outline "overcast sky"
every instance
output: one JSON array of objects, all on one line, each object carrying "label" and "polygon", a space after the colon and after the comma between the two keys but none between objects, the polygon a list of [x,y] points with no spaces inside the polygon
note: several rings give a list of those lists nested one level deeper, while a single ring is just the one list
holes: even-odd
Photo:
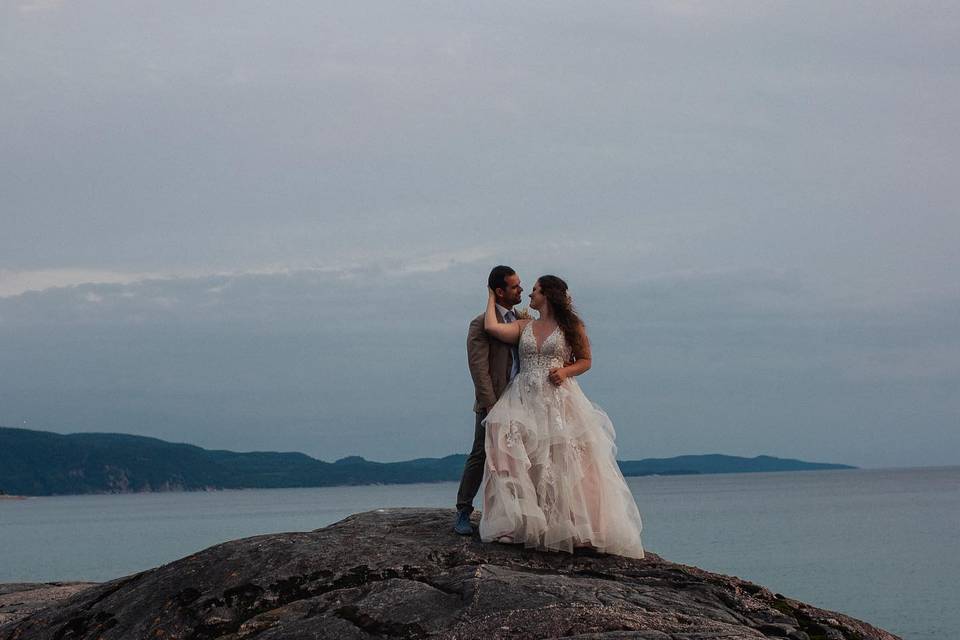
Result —
[{"label": "overcast sky", "polygon": [[64,432],[119,431],[236,450],[299,450],[327,461],[353,454],[386,461],[467,451],[472,437],[472,392],[464,350],[466,324],[483,309],[486,273],[497,262],[514,265],[529,291],[539,273],[567,278],[594,342],[595,366],[580,382],[615,421],[621,459],[697,453],[766,454],[871,466],[960,464],[960,15],[956,2],[348,2],[0,1],[0,424]]}]

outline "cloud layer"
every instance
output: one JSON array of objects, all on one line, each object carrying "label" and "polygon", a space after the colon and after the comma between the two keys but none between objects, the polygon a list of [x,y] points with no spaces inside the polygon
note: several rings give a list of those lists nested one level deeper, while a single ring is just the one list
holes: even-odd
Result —
[{"label": "cloud layer", "polygon": [[952,2],[807,4],[660,2],[426,4],[350,3],[165,2],[148,6],[37,0],[0,5],[0,122],[4,143],[0,149],[0,341],[5,364],[0,387],[0,422],[61,430],[114,429],[222,446],[301,449],[326,458],[350,452],[384,458],[438,455],[465,448],[470,392],[463,361],[463,327],[482,301],[485,271],[500,261],[518,266],[529,284],[537,273],[556,272],[573,282],[601,356],[585,385],[621,424],[620,449],[629,457],[715,450],[796,455],[864,464],[957,463],[958,299],[956,245],[960,239],[959,128],[960,15]]},{"label": "cloud layer", "polygon": [[[456,264],[442,271],[392,271],[380,268],[342,272],[310,271],[169,279],[58,288],[0,300],[0,344],[7,364],[0,374],[0,423],[64,431],[107,430],[140,433],[216,447],[301,450],[328,460],[355,453],[382,460],[444,455],[467,447],[472,390],[465,363],[465,325],[482,307],[486,264]],[[747,455],[764,453],[871,465],[951,464],[959,442],[953,419],[960,409],[955,391],[960,380],[960,344],[953,326],[960,304],[878,310],[825,310],[823,301],[786,276],[761,272],[667,274],[620,286],[569,279],[593,337],[596,366],[582,381],[590,396],[610,412],[618,427],[621,456],[629,458],[715,451]]]}]

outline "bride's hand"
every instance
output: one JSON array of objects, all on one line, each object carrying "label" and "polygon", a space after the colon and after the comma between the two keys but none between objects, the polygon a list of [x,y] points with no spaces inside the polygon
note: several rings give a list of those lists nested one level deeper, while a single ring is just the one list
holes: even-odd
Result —
[{"label": "bride's hand", "polygon": [[564,380],[568,377],[566,373],[564,368],[555,368],[550,370],[548,378],[549,378],[550,382],[556,386],[560,386]]}]

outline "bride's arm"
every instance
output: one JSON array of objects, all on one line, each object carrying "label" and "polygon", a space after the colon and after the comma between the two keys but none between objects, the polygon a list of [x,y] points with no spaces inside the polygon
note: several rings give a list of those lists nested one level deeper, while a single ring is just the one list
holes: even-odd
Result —
[{"label": "bride's arm", "polygon": [[498,320],[496,313],[496,305],[494,291],[488,288],[488,301],[484,319],[484,328],[486,332],[501,341],[510,344],[517,344],[522,330],[528,320],[520,320],[510,323],[503,323]]},{"label": "bride's arm", "polygon": [[592,365],[592,357],[590,343],[582,324],[580,328],[581,344],[580,353],[574,354],[574,361],[560,368],[552,369],[549,374],[550,381],[555,385],[559,385],[568,377],[580,375],[590,369]]}]

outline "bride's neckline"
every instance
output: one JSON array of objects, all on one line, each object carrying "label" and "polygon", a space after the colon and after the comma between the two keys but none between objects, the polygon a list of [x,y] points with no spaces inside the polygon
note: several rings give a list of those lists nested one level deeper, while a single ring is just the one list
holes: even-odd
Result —
[{"label": "bride's neckline", "polygon": [[543,346],[550,337],[554,335],[559,329],[559,325],[555,325],[554,329],[544,337],[542,341],[539,340],[533,325],[537,321],[533,320],[529,323],[530,331],[533,337],[537,352],[540,353]]}]

